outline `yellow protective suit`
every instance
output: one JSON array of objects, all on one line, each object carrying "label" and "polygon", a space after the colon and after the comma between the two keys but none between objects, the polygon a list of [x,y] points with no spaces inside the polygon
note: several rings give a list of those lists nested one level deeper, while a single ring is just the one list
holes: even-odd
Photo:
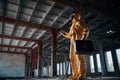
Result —
[{"label": "yellow protective suit", "polygon": [[80,78],[81,79],[86,77],[86,64],[85,60],[84,55],[77,55],[74,50],[75,46],[74,48],[74,44],[75,40],[81,40],[87,36],[89,32],[89,30],[85,24],[80,21],[79,20],[80,15],[79,14],[75,14],[75,15],[72,21],[72,24],[68,33],[61,30],[62,31],[60,31],[63,36],[67,38],[70,38],[70,57],[69,57],[71,62],[73,75],[72,74],[69,78],[73,79],[77,79]]}]

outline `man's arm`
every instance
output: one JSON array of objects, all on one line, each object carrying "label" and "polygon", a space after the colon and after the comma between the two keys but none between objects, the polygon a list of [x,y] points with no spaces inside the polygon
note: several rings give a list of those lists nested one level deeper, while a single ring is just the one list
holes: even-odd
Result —
[{"label": "man's arm", "polygon": [[60,30],[60,32],[63,36],[67,38],[71,38],[72,35],[71,34],[66,32],[62,30]]},{"label": "man's arm", "polygon": [[83,33],[84,37],[85,40],[88,36],[89,34],[89,29],[87,28],[85,28]]}]

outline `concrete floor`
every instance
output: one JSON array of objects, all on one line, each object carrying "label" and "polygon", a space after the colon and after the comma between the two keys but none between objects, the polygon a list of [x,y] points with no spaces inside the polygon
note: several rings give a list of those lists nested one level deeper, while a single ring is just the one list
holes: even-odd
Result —
[{"label": "concrete floor", "polygon": [[[30,79],[3,79],[6,80],[71,80],[73,79],[69,79],[65,77],[53,77],[51,78],[44,78],[38,79],[34,78]],[[94,78],[90,77],[86,77],[88,78],[83,80],[120,80],[120,77],[98,77]],[[0,80],[1,80],[1,79],[0,78]]]}]

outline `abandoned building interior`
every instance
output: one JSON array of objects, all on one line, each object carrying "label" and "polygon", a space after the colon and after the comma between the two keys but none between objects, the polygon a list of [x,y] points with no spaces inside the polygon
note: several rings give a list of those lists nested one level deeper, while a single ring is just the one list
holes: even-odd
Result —
[{"label": "abandoned building interior", "polygon": [[90,55],[85,55],[87,66],[87,71],[86,73],[88,80],[120,80],[120,6],[118,0],[0,0],[0,79],[24,79],[28,78],[30,79],[34,78],[44,80],[42,79],[53,80],[62,80],[62,78],[68,78],[68,76],[72,74],[72,70],[71,65],[69,58],[70,48],[70,40],[64,37],[59,33],[58,29],[64,30],[64,31],[68,32],[70,28],[71,24],[71,20],[75,12],[79,13],[84,23],[86,24],[90,31],[87,40],[91,40],[93,42],[94,50]]}]

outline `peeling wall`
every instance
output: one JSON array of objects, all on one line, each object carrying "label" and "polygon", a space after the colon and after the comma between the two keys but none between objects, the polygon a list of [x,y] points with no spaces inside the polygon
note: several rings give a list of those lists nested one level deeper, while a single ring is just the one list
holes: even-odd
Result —
[{"label": "peeling wall", "polygon": [[4,53],[0,53],[0,77],[24,77],[25,69],[25,56],[22,54],[16,54]]}]

